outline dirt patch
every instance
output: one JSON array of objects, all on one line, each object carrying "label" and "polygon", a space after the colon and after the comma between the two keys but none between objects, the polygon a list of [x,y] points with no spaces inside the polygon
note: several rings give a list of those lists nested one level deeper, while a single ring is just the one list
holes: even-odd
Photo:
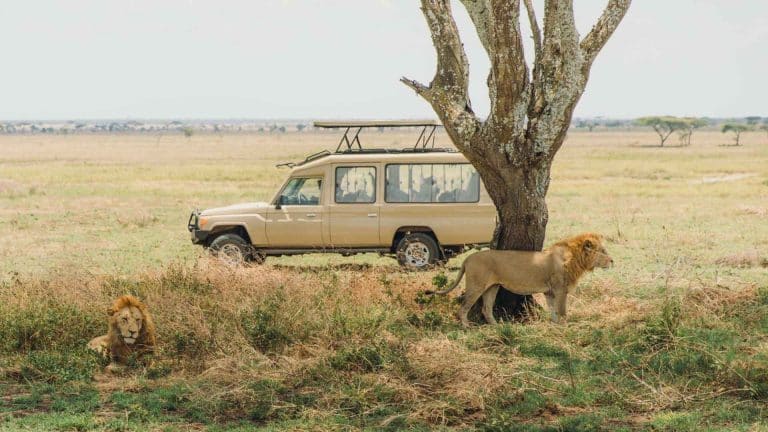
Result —
[{"label": "dirt patch", "polygon": [[732,267],[740,268],[761,267],[768,267],[768,257],[766,257],[756,250],[746,251],[720,257],[714,261],[717,264]]},{"label": "dirt patch", "polygon": [[757,176],[757,173],[734,173],[732,174],[728,174],[716,176],[710,176],[704,177],[700,180],[694,181],[691,183],[698,184],[708,184],[724,182],[729,182],[741,180]]},{"label": "dirt patch", "polygon": [[763,207],[751,206],[740,206],[739,211],[744,214],[759,216],[763,217],[768,216],[768,208]]}]

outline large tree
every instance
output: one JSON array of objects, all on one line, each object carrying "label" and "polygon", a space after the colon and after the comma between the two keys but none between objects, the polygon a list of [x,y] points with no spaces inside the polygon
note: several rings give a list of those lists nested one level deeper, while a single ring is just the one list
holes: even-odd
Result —
[{"label": "large tree", "polygon": [[[543,32],[531,1],[523,1],[533,40],[534,51],[532,69],[526,64],[521,28],[521,0],[461,0],[471,19],[491,64],[488,84],[491,109],[487,119],[479,119],[472,109],[468,92],[469,64],[451,9],[450,0],[421,0],[422,10],[427,22],[437,54],[437,70],[430,84],[426,85],[404,77],[401,81],[430,103],[455,145],[477,169],[497,209],[498,221],[492,242],[493,249],[542,250],[548,218],[545,198],[550,182],[550,169],[554,157],[564,141],[574,109],[584,91],[593,61],[623,19],[631,0],[609,0],[605,9],[589,33],[581,39],[576,28],[572,0],[544,0]],[[530,302],[530,297],[511,296],[505,303],[519,305]]]}]

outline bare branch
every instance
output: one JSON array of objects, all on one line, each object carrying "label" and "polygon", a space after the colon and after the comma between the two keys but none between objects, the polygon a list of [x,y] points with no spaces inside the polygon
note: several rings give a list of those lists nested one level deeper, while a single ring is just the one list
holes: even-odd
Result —
[{"label": "bare branch", "polygon": [[451,11],[450,0],[421,0],[423,13],[426,19],[437,54],[437,66],[435,74],[429,86],[404,77],[400,80],[432,105],[454,143],[461,149],[468,148],[473,137],[479,128],[479,123],[471,108],[468,91],[469,81],[469,64]]},{"label": "bare branch", "polygon": [[429,87],[422,84],[415,80],[409,79],[406,77],[401,77],[400,81],[407,86],[415,91],[419,95],[423,97],[428,100],[428,95],[425,94],[429,91]]},{"label": "bare branch", "polygon": [[[533,38],[535,55],[533,65],[532,77],[531,81],[534,83],[540,82],[542,53],[542,37],[541,32],[532,2],[531,0],[524,0],[525,5]],[[536,93],[537,87],[536,85],[530,85],[530,91],[528,111],[528,116],[533,116],[537,105],[537,100],[541,100]]]},{"label": "bare branch", "polygon": [[544,31],[541,55],[537,61],[538,74],[534,77],[533,90],[533,98],[528,109],[529,121],[527,131],[526,152],[535,158],[552,158],[561,145],[574,108],[586,84],[586,77],[582,72],[583,59],[579,47],[579,36],[575,24],[572,0],[545,0]]},{"label": "bare branch", "polygon": [[525,61],[519,22],[520,0],[461,0],[468,12],[476,28],[479,37],[489,57],[491,64],[491,72],[488,80],[491,109],[489,124],[511,124],[523,118],[528,96],[527,91],[529,82],[527,65]]},{"label": "bare branch", "polygon": [[631,0],[609,0],[608,4],[600,17],[592,29],[582,41],[580,47],[586,60],[587,64],[591,64],[599,52],[614,32],[624,17],[631,3]]},{"label": "bare branch", "polygon": [[449,93],[457,99],[457,103],[468,106],[469,64],[459,34],[458,29],[452,15],[450,0],[422,0],[422,10],[428,24],[437,55],[437,67],[435,75],[430,85],[433,89]]},{"label": "bare branch", "polygon": [[535,50],[535,60],[534,65],[537,63],[540,57],[541,49],[542,44],[541,39],[542,38],[541,33],[532,3],[532,0],[524,0],[524,4],[526,9],[533,37],[534,44]]}]

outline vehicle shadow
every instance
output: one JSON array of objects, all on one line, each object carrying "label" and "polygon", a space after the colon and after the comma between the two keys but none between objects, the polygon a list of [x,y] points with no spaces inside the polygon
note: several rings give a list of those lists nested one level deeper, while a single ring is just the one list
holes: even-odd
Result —
[{"label": "vehicle shadow", "polygon": [[[272,264],[272,268],[295,271],[326,271],[330,270],[341,271],[363,271],[374,270],[387,272],[408,273],[421,273],[422,271],[415,271],[404,268],[398,265],[385,265],[365,263],[340,263],[336,264],[308,265],[278,264]],[[423,271],[457,271],[461,268],[456,266],[433,266]]]}]

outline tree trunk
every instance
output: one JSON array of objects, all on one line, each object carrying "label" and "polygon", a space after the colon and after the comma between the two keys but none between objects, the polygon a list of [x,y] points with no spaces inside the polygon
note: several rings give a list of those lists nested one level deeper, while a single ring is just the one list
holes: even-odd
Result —
[{"label": "tree trunk", "polygon": [[[593,61],[618,26],[630,5],[630,0],[609,0],[605,10],[589,33],[582,40],[576,28],[572,0],[545,0],[542,32],[531,0],[523,0],[534,47],[532,71],[527,67],[520,21],[521,0],[461,0],[470,17],[491,64],[488,80],[491,113],[483,121],[475,115],[469,97],[469,63],[452,13],[450,0],[421,0],[422,11],[429,27],[437,57],[437,69],[429,86],[404,77],[400,80],[422,97],[432,106],[455,145],[476,168],[497,209],[498,223],[492,241],[492,249],[539,251],[543,246],[548,216],[545,198],[549,185],[552,160],[564,141],[576,104],[584,91]],[[531,296],[519,296],[500,289],[495,314],[500,318],[523,317],[527,308],[534,304]]]},{"label": "tree trunk", "polygon": [[[510,170],[502,174],[491,171],[483,173],[483,168],[479,166],[478,170],[497,209],[498,220],[491,245],[491,249],[506,250],[541,251],[544,243],[548,218],[548,211],[545,198],[548,189],[551,161],[546,160],[538,164],[525,168]],[[516,294],[501,288],[498,293],[494,308],[494,314],[498,319],[506,321],[524,321],[540,308],[531,295]],[[473,307],[471,317],[477,322],[484,322],[481,312],[481,299]]]}]

